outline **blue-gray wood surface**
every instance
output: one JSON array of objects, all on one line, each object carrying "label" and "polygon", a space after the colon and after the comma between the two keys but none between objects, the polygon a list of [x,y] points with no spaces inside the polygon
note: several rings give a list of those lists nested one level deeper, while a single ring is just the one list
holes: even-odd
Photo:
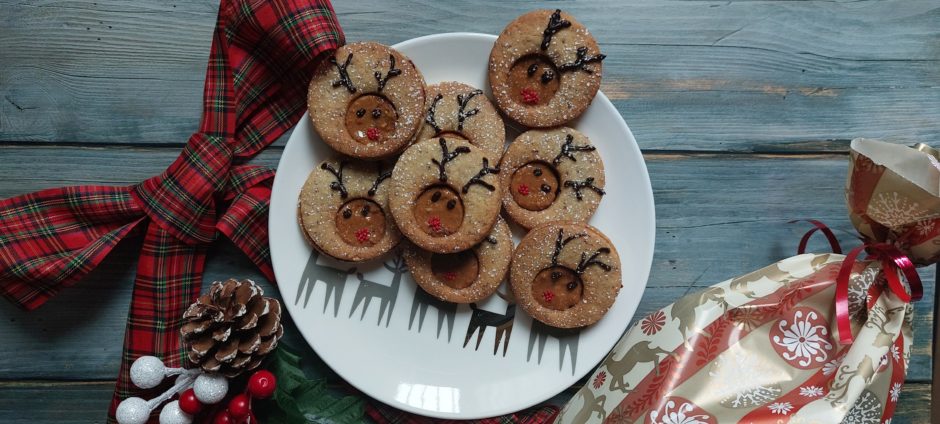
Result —
[{"label": "blue-gray wood surface", "polygon": [[[455,31],[498,33],[511,17],[540,6],[568,9],[592,30],[607,55],[603,88],[629,124],[646,156],[657,206],[657,242],[650,281],[637,316],[664,306],[685,293],[791,255],[804,226],[785,224],[788,219],[814,217],[845,231],[841,237],[851,244],[851,227],[845,216],[843,193],[848,141],[861,135],[903,143],[940,144],[940,1],[633,1],[549,2],[349,0],[334,5],[349,40],[374,40],[389,44],[425,34]],[[73,184],[130,184],[162,171],[198,124],[204,71],[218,2],[130,0],[0,1],[0,198],[50,187]],[[101,422],[118,365],[139,239],[122,244],[94,273],[35,312],[26,313],[0,302],[0,422]],[[933,285],[928,283],[925,300],[916,304],[916,338],[911,368],[895,422],[928,422]],[[235,276],[263,279],[236,249],[220,241],[209,258],[206,281]],[[255,160],[274,167],[283,139]],[[287,344],[305,346],[295,331],[288,331]],[[924,269],[924,281],[933,282],[933,269]]]}]

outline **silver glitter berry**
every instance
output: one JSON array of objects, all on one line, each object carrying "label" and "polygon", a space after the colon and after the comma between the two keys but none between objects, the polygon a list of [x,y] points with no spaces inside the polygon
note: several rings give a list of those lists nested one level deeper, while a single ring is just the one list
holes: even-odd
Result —
[{"label": "silver glitter berry", "polygon": [[133,363],[130,370],[130,377],[135,386],[144,389],[149,389],[157,386],[164,380],[166,368],[164,364],[159,358],[152,356],[142,356]]},{"label": "silver glitter berry", "polygon": [[196,378],[193,388],[195,396],[204,404],[213,404],[217,403],[223,399],[227,393],[228,387],[228,381],[223,375],[207,373],[201,374]]}]

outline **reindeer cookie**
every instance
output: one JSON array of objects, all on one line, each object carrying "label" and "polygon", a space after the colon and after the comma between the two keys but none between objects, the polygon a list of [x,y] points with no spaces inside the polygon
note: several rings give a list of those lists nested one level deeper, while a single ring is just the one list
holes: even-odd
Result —
[{"label": "reindeer cookie", "polygon": [[442,300],[457,303],[470,303],[479,301],[492,295],[503,280],[509,268],[513,247],[512,235],[508,224],[499,218],[491,233],[481,242],[471,249],[455,253],[432,253],[410,245],[405,251],[404,257],[409,269],[418,285],[430,294]]},{"label": "reindeer cookie", "polygon": [[427,92],[425,121],[418,134],[417,140],[441,136],[465,139],[485,152],[492,161],[498,162],[504,152],[505,138],[505,126],[498,112],[481,90],[459,82],[444,82],[427,87]]},{"label": "reindeer cookie", "polygon": [[371,42],[350,43],[339,48],[328,60],[322,61],[311,80],[308,93],[308,110],[315,130],[326,143],[339,152],[356,158],[372,160],[391,156],[400,152],[410,143],[420,126],[424,116],[425,88],[423,77],[410,60],[395,50],[383,45]]},{"label": "reindeer cookie", "polygon": [[469,249],[488,236],[499,215],[501,192],[497,165],[479,148],[462,139],[439,137],[418,142],[407,149],[396,163],[391,180],[390,207],[391,213],[403,234],[417,246],[435,253],[453,253]]},{"label": "reindeer cookie", "polygon": [[490,55],[489,64],[489,79],[492,92],[497,105],[504,113],[517,122],[530,127],[550,127],[563,124],[581,115],[591,103],[600,86],[603,60],[606,56],[601,54],[595,40],[583,25],[559,10],[538,10],[520,16],[508,25],[499,36]]},{"label": "reindeer cookie", "polygon": [[597,322],[609,309],[614,302],[621,288],[621,271],[619,257],[612,243],[596,228],[580,223],[556,221],[535,228],[524,237],[514,252],[510,273],[510,283],[519,305],[535,319],[553,327],[568,328],[583,327]]},{"label": "reindeer cookie", "polygon": [[561,127],[548,130],[530,130],[520,135],[510,146],[500,163],[500,180],[504,188],[503,205],[508,215],[517,223],[526,228],[531,228],[543,223],[559,220],[585,222],[594,214],[604,194],[605,177],[603,163],[599,154],[586,136],[571,128]]},{"label": "reindeer cookie", "polygon": [[357,262],[372,259],[389,251],[399,243],[401,235],[388,213],[391,167],[381,162],[367,162],[341,158],[322,162],[311,172],[301,191],[298,208],[300,223],[308,239],[314,247],[328,255],[341,260]]}]

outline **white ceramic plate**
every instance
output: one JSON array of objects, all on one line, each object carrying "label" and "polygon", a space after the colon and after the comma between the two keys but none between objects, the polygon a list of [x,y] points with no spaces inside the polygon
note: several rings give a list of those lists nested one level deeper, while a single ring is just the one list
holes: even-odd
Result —
[{"label": "white ceramic plate", "polygon": [[[441,418],[475,419],[513,412],[537,404],[564,390],[593,369],[625,331],[645,290],[654,248],[654,208],[651,187],[642,155],[628,127],[607,97],[599,93],[584,115],[570,125],[589,136],[605,161],[607,193],[591,223],[610,237],[621,257],[624,287],[610,312],[598,324],[576,331],[560,331],[540,326],[521,310],[511,307],[497,296],[477,305],[476,311],[465,305],[444,304],[416,295],[416,285],[396,254],[365,264],[342,263],[317,254],[305,241],[296,219],[298,194],[308,174],[321,161],[334,154],[314,133],[306,114],[295,127],[279,163],[272,194],[269,227],[274,270],[286,307],[305,339],[325,362],[352,385],[379,401],[410,412]],[[489,54],[496,37],[482,34],[454,33],[419,37],[393,46],[413,60],[429,84],[454,79],[484,89],[489,96],[486,72]],[[511,331],[497,332],[497,325],[511,323]],[[355,272],[365,274],[362,282]]]}]

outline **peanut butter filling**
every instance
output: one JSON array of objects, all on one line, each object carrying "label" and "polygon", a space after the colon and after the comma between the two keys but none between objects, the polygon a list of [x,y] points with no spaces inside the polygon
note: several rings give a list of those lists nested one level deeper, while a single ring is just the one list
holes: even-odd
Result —
[{"label": "peanut butter filling", "polygon": [[537,274],[532,283],[532,295],[536,302],[547,308],[555,310],[566,310],[581,302],[583,295],[583,284],[579,275],[569,268],[558,266],[554,266],[542,270]]},{"label": "peanut butter filling", "polygon": [[384,212],[378,204],[370,200],[361,198],[351,200],[343,204],[336,213],[334,220],[337,231],[342,240],[351,245],[355,246],[370,247],[376,244],[384,237],[386,229],[386,217]]},{"label": "peanut butter filling", "polygon": [[511,98],[517,103],[532,106],[548,103],[559,89],[560,74],[550,59],[540,55],[527,55],[517,60],[510,69],[508,78]]},{"label": "peanut butter filling", "polygon": [[550,207],[555,200],[559,190],[559,176],[552,166],[545,162],[537,161],[528,163],[518,168],[513,174],[510,181],[510,188],[513,199],[520,207],[532,211],[540,211]]},{"label": "peanut butter filling", "polygon": [[479,260],[472,250],[450,254],[433,254],[431,257],[431,271],[437,280],[454,289],[461,289],[471,286],[476,280],[479,273]]},{"label": "peanut butter filling", "polygon": [[413,207],[413,216],[425,233],[434,236],[446,236],[454,233],[461,227],[464,217],[464,206],[458,193],[448,186],[436,185],[427,188],[418,196]]},{"label": "peanut butter filling", "polygon": [[345,118],[345,125],[352,138],[361,143],[375,143],[385,141],[395,131],[398,115],[393,105],[383,96],[372,94],[367,94],[358,97],[349,103]]}]

